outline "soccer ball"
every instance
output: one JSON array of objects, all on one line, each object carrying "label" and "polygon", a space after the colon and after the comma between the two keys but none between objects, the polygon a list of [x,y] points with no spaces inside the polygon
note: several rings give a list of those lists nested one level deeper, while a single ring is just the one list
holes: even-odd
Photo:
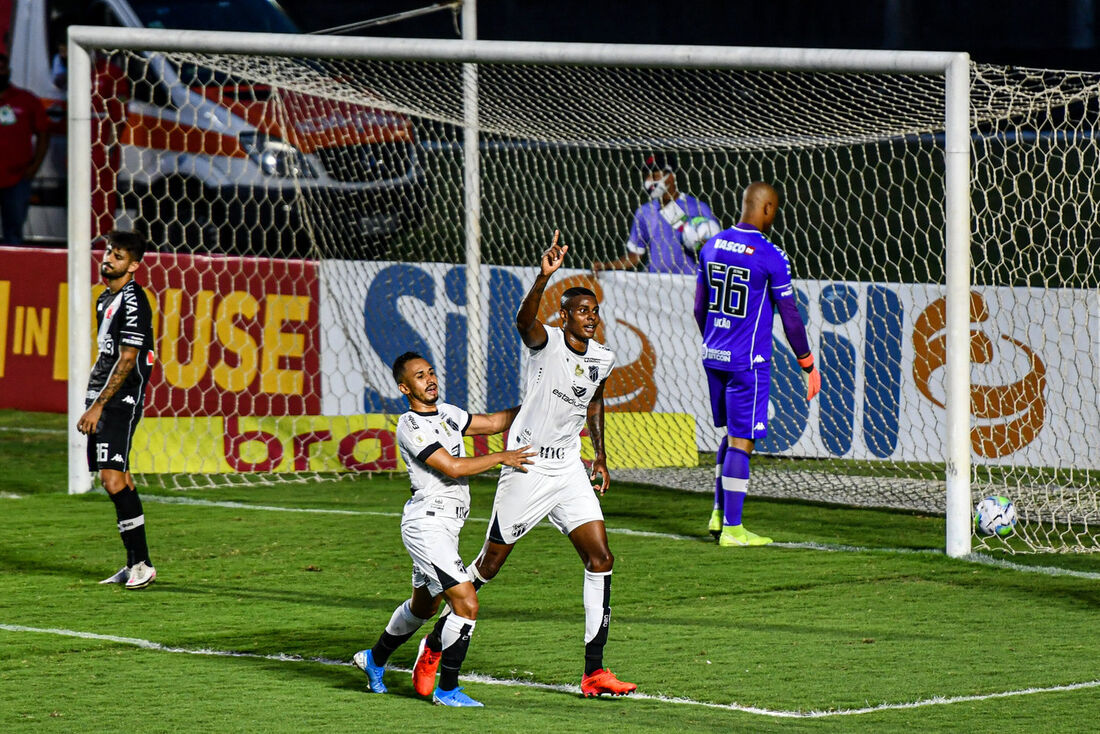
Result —
[{"label": "soccer ball", "polygon": [[681,242],[684,249],[690,253],[697,253],[708,240],[721,231],[720,225],[714,220],[705,216],[696,216],[686,222],[681,232]]},{"label": "soccer ball", "polygon": [[974,517],[974,526],[977,533],[988,536],[993,535],[1000,537],[1006,537],[1012,534],[1017,520],[1017,515],[1014,503],[1005,496],[991,496],[983,499],[976,505]]}]

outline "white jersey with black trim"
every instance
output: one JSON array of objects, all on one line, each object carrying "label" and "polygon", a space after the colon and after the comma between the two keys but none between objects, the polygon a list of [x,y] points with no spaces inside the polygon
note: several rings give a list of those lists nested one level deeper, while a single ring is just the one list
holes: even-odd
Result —
[{"label": "white jersey with black trim", "polygon": [[526,348],[525,382],[521,407],[509,431],[508,450],[530,445],[536,454],[527,470],[549,475],[564,473],[580,463],[581,431],[585,425],[588,407],[597,389],[613,370],[615,359],[614,352],[602,344],[589,339],[585,353],[578,353],[567,344],[564,331],[559,328],[547,328],[547,342],[537,349]]},{"label": "white jersey with black trim", "polygon": [[471,418],[469,413],[453,405],[441,402],[435,406],[436,411],[428,413],[410,410],[399,417],[396,430],[397,444],[408,470],[413,495],[450,498],[469,503],[468,478],[452,478],[432,468],[425,460],[441,447],[455,457],[465,457],[465,448],[462,436],[469,426]]}]

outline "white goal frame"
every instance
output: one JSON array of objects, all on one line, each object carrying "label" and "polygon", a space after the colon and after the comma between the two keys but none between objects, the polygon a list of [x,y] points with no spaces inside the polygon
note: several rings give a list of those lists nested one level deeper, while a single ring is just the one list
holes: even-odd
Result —
[{"label": "white goal frame", "polygon": [[[69,493],[82,493],[92,488],[85,458],[85,438],[74,428],[81,414],[91,361],[90,211],[91,185],[91,70],[89,49],[103,48],[136,51],[189,51],[254,55],[466,63],[465,167],[468,181],[476,180],[477,160],[477,116],[476,63],[505,63],[781,71],[870,72],[945,76],[946,348],[946,530],[945,551],[956,558],[971,552],[969,295],[970,279],[970,61],[967,53],[902,51],[515,42],[471,40],[405,39],[160,30],[74,26],[68,30],[68,171],[68,281],[70,334],[68,384],[69,438]],[[477,188],[466,186],[467,263],[480,263]],[[470,321],[470,355],[485,353],[483,330]],[[468,303],[480,303],[480,278],[468,279]],[[485,396],[471,394],[471,409],[478,409]],[[470,358],[470,369],[483,362]]]}]

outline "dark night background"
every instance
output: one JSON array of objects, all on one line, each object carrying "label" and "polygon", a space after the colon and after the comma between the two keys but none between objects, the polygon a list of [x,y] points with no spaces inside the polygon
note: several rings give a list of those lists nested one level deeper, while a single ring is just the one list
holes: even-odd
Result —
[{"label": "dark night background", "polygon": [[[1010,65],[1089,70],[1100,69],[1096,0],[1006,0],[946,1],[890,0],[858,2],[812,2],[808,0],[772,0],[766,3],[741,0],[679,0],[673,3],[614,0],[478,0],[478,38],[494,40],[890,49],[967,51],[975,61]],[[281,4],[305,31],[315,31],[435,4],[433,0],[282,0]],[[441,38],[460,38],[453,12],[446,10],[359,32],[364,35]]]}]

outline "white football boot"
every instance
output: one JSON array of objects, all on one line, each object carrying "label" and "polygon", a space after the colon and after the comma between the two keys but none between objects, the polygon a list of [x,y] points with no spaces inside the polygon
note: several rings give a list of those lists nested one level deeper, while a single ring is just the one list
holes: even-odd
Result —
[{"label": "white football boot", "polygon": [[126,583],[130,577],[130,568],[125,566],[120,569],[120,570],[110,577],[98,582],[100,584],[119,584]]},{"label": "white football boot", "polygon": [[129,577],[125,585],[127,589],[141,589],[150,585],[156,578],[156,569],[144,562],[139,562],[129,569]]}]

